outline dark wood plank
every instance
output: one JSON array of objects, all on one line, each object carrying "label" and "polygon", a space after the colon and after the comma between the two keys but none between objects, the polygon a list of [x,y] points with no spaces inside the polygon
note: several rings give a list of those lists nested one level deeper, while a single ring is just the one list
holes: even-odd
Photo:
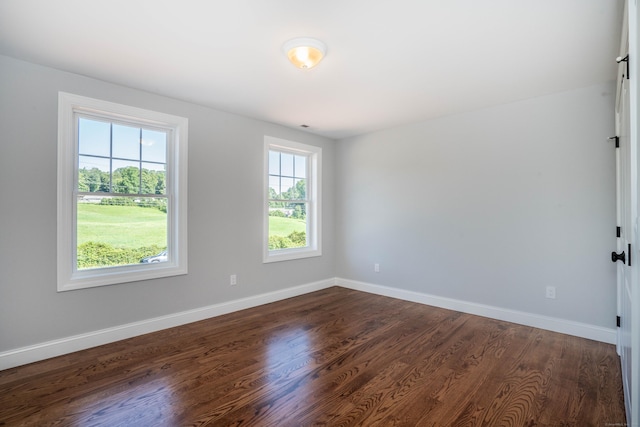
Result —
[{"label": "dark wood plank", "polygon": [[495,426],[587,426],[624,425],[625,419],[619,363],[614,346],[532,328],[336,287],[294,298],[0,372],[0,426],[82,425],[89,426]]}]

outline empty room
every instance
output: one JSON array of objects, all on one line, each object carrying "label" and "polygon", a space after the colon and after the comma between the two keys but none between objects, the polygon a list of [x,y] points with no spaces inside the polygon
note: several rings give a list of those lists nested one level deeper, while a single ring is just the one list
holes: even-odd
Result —
[{"label": "empty room", "polygon": [[379,1],[233,0],[1,0],[0,11],[0,426],[640,426],[640,231],[638,28],[640,13],[636,0],[417,0]]}]

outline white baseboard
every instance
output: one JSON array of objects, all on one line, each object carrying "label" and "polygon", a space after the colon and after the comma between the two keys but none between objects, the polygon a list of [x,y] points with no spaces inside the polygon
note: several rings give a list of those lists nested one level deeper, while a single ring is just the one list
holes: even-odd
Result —
[{"label": "white baseboard", "polygon": [[336,285],[347,288],[433,306],[524,325],[612,344],[616,344],[616,330],[572,321],[491,306],[410,291],[339,278],[336,278]]},{"label": "white baseboard", "polygon": [[534,327],[612,344],[616,343],[616,330],[587,324],[512,310],[399,289],[339,278],[334,278],[222,303],[91,332],[7,351],[0,353],[0,370],[6,369],[133,337],[249,308],[324,289],[333,286],[338,286],[370,293],[453,310]]},{"label": "white baseboard", "polygon": [[14,367],[121,340],[144,334],[182,325],[233,312],[301,295],[330,287],[335,285],[335,278],[320,281],[285,289],[222,303],[127,324],[37,344],[0,353],[0,370],[8,369]]}]

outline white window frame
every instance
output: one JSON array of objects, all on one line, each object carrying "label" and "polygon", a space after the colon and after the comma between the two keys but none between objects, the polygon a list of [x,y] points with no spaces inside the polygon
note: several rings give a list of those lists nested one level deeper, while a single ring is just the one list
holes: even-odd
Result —
[{"label": "white window frame", "polygon": [[[314,257],[322,255],[321,228],[321,217],[322,147],[309,145],[269,136],[264,136],[264,183],[263,188],[264,200],[263,204],[264,208],[263,215],[264,221],[263,230],[263,263],[275,262]],[[307,228],[306,233],[308,245],[304,247],[269,250],[269,150],[275,150],[308,157],[307,172],[307,189],[308,209],[306,215]]]},{"label": "white window frame", "polygon": [[[58,144],[57,207],[57,288],[58,292],[187,274],[187,183],[188,119],[158,112],[62,92],[58,94]],[[167,150],[166,192],[169,203],[167,215],[168,262],[77,270],[76,220],[77,206],[76,202],[78,167],[78,115],[86,115],[133,124],[137,126],[150,126],[168,131]]]}]

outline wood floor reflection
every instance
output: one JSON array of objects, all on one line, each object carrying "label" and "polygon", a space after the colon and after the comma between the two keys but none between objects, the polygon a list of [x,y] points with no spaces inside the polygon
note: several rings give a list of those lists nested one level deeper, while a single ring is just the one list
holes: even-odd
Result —
[{"label": "wood floor reflection", "polygon": [[336,287],[310,294],[0,372],[0,426],[430,426],[591,426],[624,425],[625,420],[619,362],[614,346],[532,328]]}]

